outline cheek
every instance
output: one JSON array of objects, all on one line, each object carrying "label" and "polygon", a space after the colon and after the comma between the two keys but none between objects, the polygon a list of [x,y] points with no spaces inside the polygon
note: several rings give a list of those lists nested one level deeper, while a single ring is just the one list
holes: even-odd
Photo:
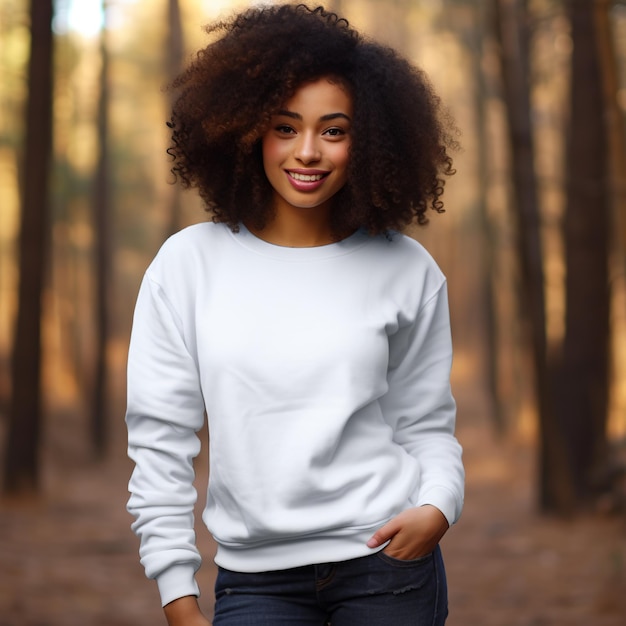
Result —
[{"label": "cheek", "polygon": [[334,157],[334,161],[336,168],[343,170],[342,175],[343,177],[347,177],[347,171],[350,159],[349,145],[343,146],[342,144],[341,149],[338,149]]},{"label": "cheek", "polygon": [[267,170],[267,168],[272,166],[281,161],[281,147],[279,142],[270,137],[265,137],[262,143],[262,152],[264,168]]}]

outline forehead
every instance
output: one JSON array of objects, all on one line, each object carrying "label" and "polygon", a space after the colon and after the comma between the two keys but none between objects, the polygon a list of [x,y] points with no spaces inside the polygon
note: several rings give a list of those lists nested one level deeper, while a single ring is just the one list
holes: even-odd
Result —
[{"label": "forehead", "polygon": [[323,113],[336,112],[351,113],[353,104],[351,95],[346,87],[340,82],[331,78],[324,77],[301,84],[292,97],[285,103],[284,107],[289,110],[298,112],[305,111],[315,112],[323,110]]}]

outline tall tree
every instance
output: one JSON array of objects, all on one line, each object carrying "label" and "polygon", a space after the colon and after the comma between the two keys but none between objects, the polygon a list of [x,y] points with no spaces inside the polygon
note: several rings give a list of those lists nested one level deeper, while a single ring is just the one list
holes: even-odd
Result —
[{"label": "tall tree", "polygon": [[571,477],[557,417],[551,372],[548,367],[544,283],[543,256],[541,242],[541,223],[539,210],[537,184],[534,168],[534,151],[530,104],[529,27],[528,12],[525,0],[496,0],[494,5],[502,59],[502,74],[511,145],[513,193],[516,207],[518,256],[521,276],[521,301],[524,305],[529,334],[539,417],[540,445],[540,501],[542,508],[563,513],[569,512],[574,506]]},{"label": "tall tree", "polygon": [[569,0],[567,8],[570,19],[573,45],[572,62],[570,125],[568,152],[567,203],[564,224],[566,267],[566,327],[560,370],[559,407],[561,411],[562,432],[568,447],[570,467],[578,499],[583,500],[593,494],[593,471],[605,452],[609,383],[610,319],[609,262],[609,245],[610,201],[607,182],[609,169],[602,80],[595,15],[600,5],[584,0]]},{"label": "tall tree", "polygon": [[31,0],[30,8],[31,38],[28,71],[28,95],[26,109],[26,133],[24,159],[21,174],[21,218],[19,242],[19,269],[18,308],[12,362],[12,391],[9,412],[9,425],[6,443],[4,471],[4,492],[15,494],[37,490],[39,480],[39,445],[42,416],[41,363],[41,327],[42,293],[45,269],[49,200],[49,173],[51,157],[52,136],[53,40],[51,27],[53,15],[53,0]]},{"label": "tall tree", "polygon": [[620,87],[619,66],[614,35],[612,31],[612,21],[610,15],[612,0],[595,0],[594,7],[596,34],[596,40],[599,47],[599,57],[603,86],[604,116],[608,141],[609,192],[611,197],[614,229],[614,241],[616,258],[622,265],[616,269],[623,274],[626,269],[626,138],[624,118],[618,99]]},{"label": "tall tree", "polygon": [[110,293],[110,223],[111,219],[109,143],[109,103],[110,99],[109,74],[109,57],[107,37],[107,0],[102,0],[104,20],[100,35],[100,95],[98,103],[97,120],[98,154],[95,179],[93,204],[96,239],[96,287],[95,291],[96,335],[95,374],[92,413],[92,438],[95,451],[100,457],[105,452],[107,435],[106,422],[108,407],[108,383],[107,350],[109,335],[109,316],[108,305]]},{"label": "tall tree", "polygon": [[[472,52],[472,73],[474,89],[474,106],[476,114],[476,129],[478,136],[476,171],[479,190],[478,207],[478,218],[482,237],[481,248],[481,297],[485,318],[485,372],[495,429],[500,433],[505,431],[507,424],[507,412],[501,386],[501,364],[498,338],[501,324],[497,314],[495,283],[497,236],[496,228],[488,212],[489,172],[489,159],[486,105],[489,93],[489,80],[485,70],[486,41],[493,30],[489,28],[493,20],[492,7],[488,4],[480,2],[471,7],[472,21],[465,24],[467,42]],[[461,29],[461,25],[457,23],[456,28]]]}]

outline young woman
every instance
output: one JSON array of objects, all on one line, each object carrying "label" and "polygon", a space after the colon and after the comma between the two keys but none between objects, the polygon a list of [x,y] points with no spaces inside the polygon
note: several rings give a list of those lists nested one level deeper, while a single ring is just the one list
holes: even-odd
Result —
[{"label": "young woman", "polygon": [[365,39],[335,15],[319,8],[286,5],[250,9],[207,30],[216,37],[173,84],[179,94],[171,118],[173,169],[184,185],[197,187],[213,220],[185,229],[166,242],[145,274],[136,306],[128,363],[128,408],[129,454],[135,462],[129,503],[147,576],[156,578],[169,625],[204,626],[210,623],[198,609],[195,575],[201,560],[195,544],[193,466],[206,411],[210,445],[209,487],[203,519],[218,544],[214,626],[272,625],[403,626],[444,624],[447,613],[446,579],[438,541],[461,514],[464,476],[460,447],[454,435],[455,407],[449,381],[452,353],[445,279],[427,251],[399,231],[412,222],[425,223],[428,208],[442,212],[443,176],[453,172],[448,150],[453,144],[438,102],[423,73],[388,48]]}]

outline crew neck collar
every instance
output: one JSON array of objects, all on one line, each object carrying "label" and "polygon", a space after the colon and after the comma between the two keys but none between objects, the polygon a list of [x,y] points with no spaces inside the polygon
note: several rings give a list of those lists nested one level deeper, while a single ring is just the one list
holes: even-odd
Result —
[{"label": "crew neck collar", "polygon": [[239,233],[233,233],[229,230],[230,234],[240,245],[256,253],[267,257],[295,261],[305,261],[329,258],[348,254],[361,247],[371,239],[367,232],[363,229],[359,229],[351,235],[340,241],[318,246],[308,247],[293,247],[277,245],[266,241],[260,238],[247,229],[244,224],[239,223]]}]

